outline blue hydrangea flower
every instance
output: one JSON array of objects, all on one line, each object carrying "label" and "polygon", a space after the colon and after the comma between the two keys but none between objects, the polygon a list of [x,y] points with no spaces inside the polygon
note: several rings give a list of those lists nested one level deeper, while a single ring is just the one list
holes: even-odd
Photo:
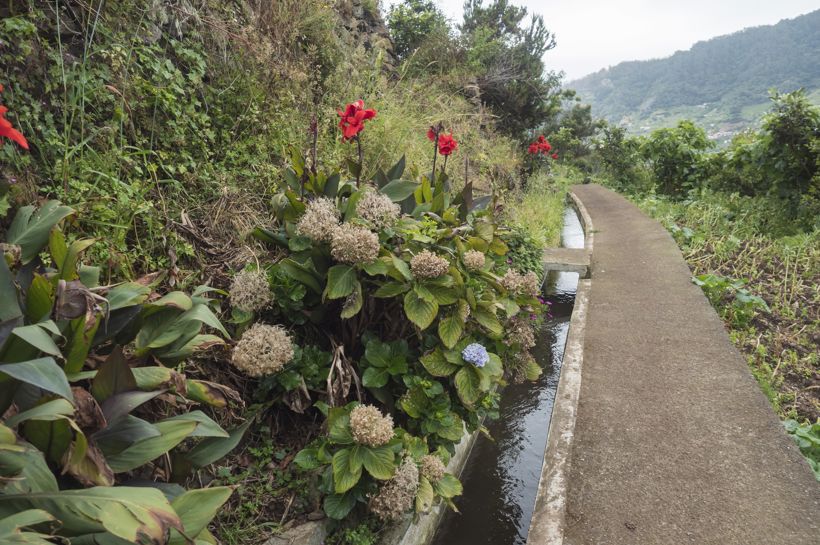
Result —
[{"label": "blue hydrangea flower", "polygon": [[474,365],[475,366],[480,368],[485,366],[490,360],[489,354],[484,346],[478,343],[471,343],[463,349],[462,356],[465,361]]}]

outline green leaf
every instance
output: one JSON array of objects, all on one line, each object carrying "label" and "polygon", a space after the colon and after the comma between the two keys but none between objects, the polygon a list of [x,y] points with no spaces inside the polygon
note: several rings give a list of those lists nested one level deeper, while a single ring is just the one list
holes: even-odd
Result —
[{"label": "green leaf", "polygon": [[390,375],[386,368],[368,367],[364,372],[362,376],[362,383],[365,387],[372,388],[379,388],[385,386],[387,383]]},{"label": "green leaf", "polygon": [[503,334],[503,327],[502,325],[496,316],[495,313],[483,307],[478,307],[473,312],[473,318],[493,335],[495,336],[499,336]]},{"label": "green leaf", "polygon": [[328,270],[327,285],[323,296],[327,299],[338,299],[350,295],[358,282],[355,269],[347,265],[335,265]]},{"label": "green leaf", "polygon": [[0,348],[6,338],[3,335],[3,329],[9,325],[13,325],[16,323],[22,323],[23,314],[19,306],[17,289],[8,266],[4,257],[0,254]]},{"label": "green leaf", "polygon": [[361,476],[362,469],[360,465],[355,469],[351,467],[351,461],[350,450],[343,449],[334,454],[332,461],[334,489],[337,494],[341,494],[349,490],[357,484]]},{"label": "green leaf", "polygon": [[419,486],[416,494],[415,503],[415,509],[417,513],[428,512],[435,498],[435,494],[432,485],[426,477],[421,476],[419,480]]},{"label": "green leaf", "polygon": [[362,288],[361,283],[357,280],[355,283],[355,288],[352,294],[345,299],[340,315],[341,319],[347,319],[351,318],[359,313],[362,307],[363,303]]},{"label": "green leaf", "polygon": [[438,313],[438,304],[434,302],[426,301],[419,296],[415,291],[409,291],[404,298],[404,311],[409,320],[419,327],[422,330],[426,329],[435,319]]},{"label": "green leaf", "polygon": [[419,358],[421,363],[430,374],[436,377],[447,377],[451,375],[460,368],[452,363],[448,362],[444,355],[439,348]]},{"label": "green leaf", "polygon": [[5,443],[0,450],[0,476],[8,479],[3,488],[3,494],[18,494],[25,495],[40,492],[56,492],[58,488],[57,482],[51,470],[48,466],[43,453],[32,445],[24,442]]},{"label": "green leaf", "polygon": [[353,443],[353,438],[350,431],[350,420],[348,412],[343,408],[339,407],[337,408],[331,408],[328,415],[328,434],[331,441],[337,444],[345,445]]},{"label": "green leaf", "polygon": [[132,543],[148,542],[163,543],[170,528],[182,531],[181,521],[163,494],[157,489],[149,487],[96,487],[85,489],[15,495],[0,495],[0,517],[31,509],[42,509],[54,515],[61,523],[61,533],[68,535],[80,535],[107,531],[116,536]]},{"label": "green leaf", "polygon": [[297,261],[291,258],[287,258],[279,262],[276,266],[280,268],[286,275],[303,284],[317,294],[321,294],[322,291],[320,283],[316,273],[312,268]]},{"label": "green leaf", "polygon": [[151,289],[147,286],[142,285],[135,282],[128,282],[114,287],[108,293],[107,298],[111,312],[128,307],[142,304],[151,293]]},{"label": "green leaf", "polygon": [[204,467],[224,458],[236,447],[245,435],[253,420],[249,419],[245,423],[229,432],[227,437],[211,437],[206,439],[190,450],[184,455],[195,468]]},{"label": "green leaf", "polygon": [[331,494],[325,497],[323,504],[324,510],[328,517],[335,520],[342,520],[347,516],[356,504],[356,499],[354,494],[349,492],[344,494]]},{"label": "green leaf", "polygon": [[35,213],[34,206],[27,206],[20,208],[7,233],[7,242],[21,246],[21,262],[26,264],[35,258],[48,242],[50,230],[60,221],[74,212],[70,207],[64,206],[58,201],[51,200],[45,203]]},{"label": "green leaf", "polygon": [[314,448],[304,448],[295,456],[294,461],[301,469],[310,470],[320,467],[321,463],[318,458],[318,449]]},{"label": "green leaf", "polygon": [[64,372],[50,356],[18,363],[6,364],[0,364],[0,372],[18,380],[56,394],[73,402],[73,396]]},{"label": "green leaf", "polygon": [[463,367],[455,374],[455,384],[458,395],[462,402],[468,407],[472,407],[481,394],[480,389],[480,378],[472,367]]},{"label": "green leaf", "polygon": [[461,318],[457,313],[453,313],[441,319],[438,324],[438,330],[439,336],[443,343],[448,349],[454,347],[461,337],[464,330],[464,323]]},{"label": "green leaf", "polygon": [[17,327],[12,330],[12,335],[16,336],[40,351],[53,356],[62,357],[62,353],[53,340],[48,329],[45,326],[45,322],[42,324],[34,324],[26,326],[21,326]]},{"label": "green leaf", "polygon": [[395,455],[393,449],[387,445],[375,448],[361,447],[361,455],[364,467],[370,475],[379,480],[386,480],[391,478],[395,471]]},{"label": "green leaf", "polygon": [[432,485],[435,492],[444,498],[449,499],[462,494],[463,491],[461,482],[454,476],[452,474],[446,473],[441,479]]},{"label": "green leaf", "polygon": [[[184,530],[184,534],[192,538],[198,536],[215,516],[220,507],[228,500],[233,491],[232,487],[220,486],[203,489],[196,489],[187,491],[173,500],[171,505],[181,520]],[[189,541],[176,531],[172,531],[168,545],[186,545]]]},{"label": "green leaf", "polygon": [[93,395],[98,402],[103,402],[113,395],[137,389],[137,383],[134,375],[123,354],[122,348],[116,345],[100,367],[91,384],[91,391]]},{"label": "green leaf", "polygon": [[26,295],[26,307],[25,311],[29,322],[36,323],[40,322],[48,318],[54,305],[55,294],[54,286],[45,276],[35,273]]},{"label": "green leaf", "polygon": [[402,283],[391,281],[382,285],[374,292],[373,296],[377,298],[390,298],[405,293],[410,289],[410,285],[406,283]]},{"label": "green leaf", "polygon": [[416,189],[420,187],[419,184],[413,181],[401,180],[393,180],[379,190],[381,193],[388,196],[392,202],[398,203],[413,195]]},{"label": "green leaf", "polygon": [[431,294],[435,297],[436,302],[440,305],[450,305],[457,302],[458,298],[456,290],[451,287],[447,287],[428,283],[426,287]]},{"label": "green leaf", "polygon": [[168,418],[160,422],[174,422],[179,421],[192,422],[196,422],[197,426],[190,435],[193,437],[206,437],[229,438],[229,434],[213,420],[201,411],[195,410]]},{"label": "green leaf", "polygon": [[398,160],[396,164],[392,166],[386,174],[387,180],[391,181],[395,180],[399,180],[404,172],[406,163],[406,159],[405,155],[401,155],[403,156]]},{"label": "green leaf", "polygon": [[130,446],[141,441],[154,437],[158,437],[162,434],[154,425],[132,415],[127,415],[94,434],[93,438],[95,442],[106,456],[111,456],[120,453]]},{"label": "green leaf", "polygon": [[405,280],[409,281],[413,279],[413,275],[409,266],[406,262],[393,254],[392,259],[393,265],[398,272]]},{"label": "green leaf", "polygon": [[130,471],[164,454],[173,448],[194,432],[197,427],[197,422],[189,420],[178,420],[176,421],[163,421],[155,424],[161,435],[141,441],[127,448],[114,456],[107,457],[108,464],[115,473]]},{"label": "green leaf", "polygon": [[74,415],[74,406],[68,401],[64,399],[53,399],[10,417],[5,421],[5,425],[12,428],[23,422],[31,420],[49,421],[67,419]]}]

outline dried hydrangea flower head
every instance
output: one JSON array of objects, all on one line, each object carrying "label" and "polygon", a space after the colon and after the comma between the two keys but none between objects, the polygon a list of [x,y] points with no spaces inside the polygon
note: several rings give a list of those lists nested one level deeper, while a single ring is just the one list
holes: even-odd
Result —
[{"label": "dried hydrangea flower head", "polygon": [[381,487],[377,495],[371,499],[369,506],[371,511],[384,521],[395,521],[412,508],[419,484],[419,470],[412,458],[406,458],[394,476]]},{"label": "dried hydrangea flower head", "polygon": [[316,242],[330,242],[339,223],[340,218],[340,214],[334,202],[328,198],[322,197],[308,203],[304,212],[297,225],[297,233],[308,238]]},{"label": "dried hydrangea flower head", "polygon": [[475,250],[470,250],[464,253],[463,258],[464,263],[467,268],[472,271],[477,271],[482,269],[485,265],[486,259],[485,254],[479,251]]},{"label": "dried hydrangea flower head", "polygon": [[470,363],[479,368],[483,367],[490,361],[490,357],[485,347],[478,343],[471,343],[462,350],[462,357],[466,362]]},{"label": "dried hydrangea flower head", "polygon": [[373,191],[369,191],[359,201],[356,209],[359,216],[373,224],[375,228],[380,230],[394,225],[400,216],[401,210],[398,204],[392,202],[390,198],[384,194]]},{"label": "dried hydrangea flower head", "polygon": [[284,328],[259,323],[255,323],[245,332],[233,350],[232,363],[239,370],[252,377],[258,377],[275,373],[281,370],[286,364],[292,360],[294,353],[292,340]]},{"label": "dried hydrangea flower head", "polygon": [[394,435],[393,420],[391,415],[384,416],[375,406],[369,405],[358,405],[350,412],[350,428],[353,438],[356,443],[376,448],[389,442]]},{"label": "dried hydrangea flower head", "polygon": [[269,305],[272,300],[272,296],[267,276],[264,271],[258,270],[244,270],[236,274],[234,278],[229,291],[230,301],[233,307],[246,312],[255,312],[261,310]]},{"label": "dried hydrangea flower head", "polygon": [[537,275],[532,271],[522,274],[512,269],[508,269],[500,281],[501,285],[508,291],[516,295],[537,296],[540,292],[540,282]]},{"label": "dried hydrangea flower head", "polygon": [[436,278],[445,274],[449,268],[449,264],[448,260],[433,253],[428,250],[423,250],[414,256],[411,260],[410,265],[413,275],[418,278]]},{"label": "dried hydrangea flower head", "polygon": [[504,342],[508,345],[518,344],[522,349],[526,350],[535,346],[536,342],[535,332],[534,328],[533,321],[520,316],[516,316],[509,320],[505,329],[505,337]]},{"label": "dried hydrangea flower head", "polygon": [[349,264],[361,263],[365,264],[374,262],[378,256],[380,248],[378,236],[366,228],[348,223],[343,223],[334,230],[331,243],[331,255],[338,262]]},{"label": "dried hydrangea flower head", "polygon": [[437,456],[428,454],[421,458],[421,475],[428,479],[432,483],[439,481],[444,476],[446,469],[442,460]]}]

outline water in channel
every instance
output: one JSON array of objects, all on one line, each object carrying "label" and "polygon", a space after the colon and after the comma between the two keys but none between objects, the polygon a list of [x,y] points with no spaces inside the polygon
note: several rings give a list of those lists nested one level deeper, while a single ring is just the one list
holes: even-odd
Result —
[{"label": "water in channel", "polygon": [[[537,382],[506,386],[500,404],[500,419],[486,423],[493,440],[482,435],[478,438],[461,476],[465,493],[455,501],[460,513],[447,512],[433,540],[433,545],[525,545],[535,501],[549,426],[578,279],[577,273],[550,272],[545,282],[544,295],[551,304],[552,319],[547,321],[538,336],[538,343],[532,352],[544,371]],[[562,247],[583,248],[584,238],[582,227],[574,210],[569,207],[565,212],[561,241]]]}]

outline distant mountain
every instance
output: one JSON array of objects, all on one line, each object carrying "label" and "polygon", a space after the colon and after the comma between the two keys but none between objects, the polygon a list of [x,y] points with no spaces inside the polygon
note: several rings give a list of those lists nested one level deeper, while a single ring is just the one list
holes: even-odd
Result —
[{"label": "distant mountain", "polygon": [[689,51],[680,51],[667,58],[644,61],[624,62],[569,83],[567,87],[575,89],[584,101],[592,104],[593,114],[625,126],[633,133],[643,133],[658,127],[674,125],[679,119],[688,118],[705,125],[713,138],[727,137],[745,127],[755,124],[768,106],[768,89],[775,88],[785,93],[803,86],[814,102],[820,103],[820,10],[772,25],[749,28],[732,34],[696,43]]}]

